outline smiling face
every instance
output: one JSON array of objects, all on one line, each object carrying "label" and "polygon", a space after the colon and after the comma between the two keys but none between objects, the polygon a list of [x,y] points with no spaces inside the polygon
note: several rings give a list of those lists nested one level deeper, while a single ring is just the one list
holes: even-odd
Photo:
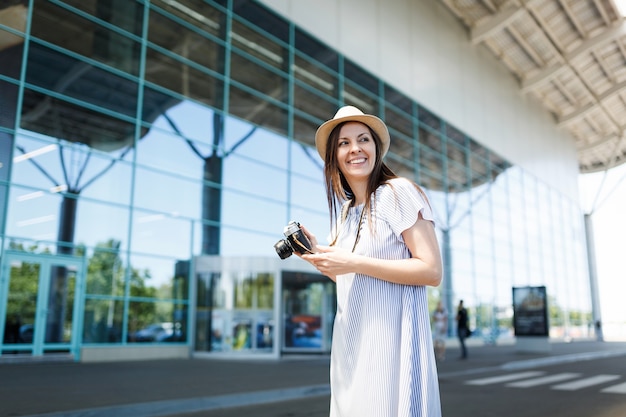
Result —
[{"label": "smiling face", "polygon": [[364,124],[357,122],[349,122],[341,126],[337,141],[337,150],[336,154],[338,167],[349,183],[367,181],[367,179],[372,172],[376,161],[376,145],[369,128]]}]

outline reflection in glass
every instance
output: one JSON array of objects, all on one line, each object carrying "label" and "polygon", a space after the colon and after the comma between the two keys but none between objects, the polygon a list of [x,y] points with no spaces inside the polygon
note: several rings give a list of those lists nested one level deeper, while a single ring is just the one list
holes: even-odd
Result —
[{"label": "reflection in glass", "polygon": [[[128,36],[101,25],[92,19],[88,19],[52,2],[37,1],[33,10],[31,29],[32,35],[65,49],[115,67],[130,74],[137,75],[139,67],[140,45]],[[85,10],[110,24],[112,22],[124,30],[139,37],[142,31],[143,13],[144,6],[137,2],[123,2],[112,7],[106,7],[106,3],[99,2],[97,7]],[[85,9],[86,2],[77,0],[71,0],[77,7]]]},{"label": "reflection in glass", "polygon": [[283,348],[290,349],[306,349],[329,350],[333,316],[336,309],[335,292],[335,285],[327,278],[317,274],[289,272],[283,272],[283,288],[282,292],[284,315],[284,325]]},{"label": "reflection in glass", "polygon": [[76,277],[77,272],[76,268],[53,264],[50,268],[49,285],[46,314],[46,324],[45,343],[70,343],[73,336],[72,332],[73,314],[75,299]]},{"label": "reflection in glass", "polygon": [[225,274],[211,273],[198,273],[197,278],[196,343],[196,350],[203,351],[229,351],[272,350],[274,342],[274,322],[273,318],[274,298],[274,275],[266,272],[249,273],[242,271]]},{"label": "reflection in glass", "polygon": [[111,298],[101,298],[89,299],[85,301],[83,325],[83,343],[118,343],[122,341],[123,311],[124,304],[122,300]]},{"label": "reflection in glass", "polygon": [[186,340],[186,314],[180,314],[186,310],[170,302],[129,302],[128,330],[128,335],[127,339],[129,343],[150,343],[183,342]]},{"label": "reflection in glass", "polygon": [[187,300],[188,296],[186,292],[188,289],[187,281],[189,268],[188,261],[164,256],[158,256],[138,255],[136,254],[131,256],[130,280],[130,295],[137,297],[149,297],[160,300]]},{"label": "reflection in glass", "polygon": [[[161,213],[147,212],[137,210],[134,212],[133,227],[133,235],[132,248],[134,251],[152,254],[156,256],[160,255],[169,257],[188,258],[191,245],[191,222],[185,218],[179,218],[177,213],[165,214]],[[184,202],[184,194],[181,194],[179,201]],[[173,268],[169,268],[167,272],[171,275]]]},{"label": "reflection in glass", "polygon": [[[148,47],[146,59],[146,65],[149,69],[145,74],[147,82],[157,85],[161,88],[169,90],[170,94],[182,96],[204,102],[212,106],[217,107],[219,102],[222,98],[220,94],[223,87],[223,82],[214,76],[209,74],[209,71],[198,69],[195,65],[181,61],[163,52]],[[167,98],[166,105],[160,110],[165,110],[170,106],[176,104],[169,96],[163,95],[160,97],[152,93],[149,97],[154,98],[158,100]],[[146,112],[147,115],[159,116],[157,112]]]},{"label": "reflection in glass", "polygon": [[99,294],[113,296],[124,296],[124,278],[125,274],[123,256],[120,252],[120,248],[121,242],[113,240],[100,243],[94,249],[88,261],[86,284],[86,294]]},{"label": "reflection in glass", "polygon": [[[135,82],[96,66],[91,65],[72,57],[34,42],[30,42],[27,66],[26,81],[33,85],[70,98],[101,107],[128,117],[133,117],[136,113],[138,86]],[[41,113],[43,109],[40,105],[31,113],[24,116],[30,118],[35,118],[37,111]],[[115,91],[116,95],[115,100],[106,92]],[[65,105],[59,100],[57,104],[61,107]]]},{"label": "reflection in glass", "polygon": [[6,308],[4,337],[4,343],[13,344],[32,344],[35,327],[37,304],[37,298],[41,265],[39,263],[23,262],[13,262],[10,267],[9,286]]}]

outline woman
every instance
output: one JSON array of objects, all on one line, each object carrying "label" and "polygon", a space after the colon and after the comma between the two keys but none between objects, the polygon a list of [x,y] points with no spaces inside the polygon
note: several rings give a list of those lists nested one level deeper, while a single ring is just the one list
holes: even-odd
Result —
[{"label": "woman", "polygon": [[316,147],[325,162],[325,181],[331,217],[331,245],[319,246],[316,237],[303,227],[317,253],[300,255],[337,284],[337,310],[333,330],[330,379],[331,385],[330,417],[408,417],[441,415],[436,365],[434,358],[425,286],[437,286],[441,283],[442,267],[431,209],[422,190],[409,180],[397,177],[382,161],[390,145],[389,131],[383,121],[352,106],[340,108],[334,118],[321,125],[316,133]]},{"label": "woman", "polygon": [[433,319],[433,331],[435,354],[438,359],[442,361],[445,360],[445,352],[446,348],[445,341],[447,336],[448,320],[448,315],[441,301],[439,301],[435,310],[432,315]]}]

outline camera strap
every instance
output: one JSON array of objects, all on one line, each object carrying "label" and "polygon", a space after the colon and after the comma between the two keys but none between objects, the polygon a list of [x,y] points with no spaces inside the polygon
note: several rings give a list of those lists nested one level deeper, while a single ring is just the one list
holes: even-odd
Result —
[{"label": "camera strap", "polygon": [[363,219],[364,218],[364,214],[366,210],[366,207],[364,206],[361,212],[358,225],[357,228],[357,233],[356,235],[354,244],[352,248],[352,252],[354,253],[356,247],[360,239],[361,232]]}]

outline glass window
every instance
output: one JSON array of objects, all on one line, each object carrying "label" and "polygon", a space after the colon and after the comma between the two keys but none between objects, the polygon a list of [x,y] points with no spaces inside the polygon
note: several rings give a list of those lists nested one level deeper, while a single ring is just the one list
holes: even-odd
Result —
[{"label": "glass window", "polygon": [[180,36],[181,31],[181,27],[196,28],[198,32],[205,36],[211,35],[223,38],[226,17],[223,11],[207,2],[203,1],[199,2],[195,0],[178,0],[174,2],[167,0],[151,0],[151,9],[150,19],[151,23],[149,38],[153,40],[155,35],[160,41],[158,44],[170,50],[174,49],[173,38],[185,38]]},{"label": "glass window", "polygon": [[[345,103],[349,105],[354,105],[362,111],[367,114],[379,115],[378,106],[378,98],[373,94],[366,91],[360,86],[346,79],[344,84],[343,97]],[[326,118],[330,119],[334,113],[334,112]]]},{"label": "glass window", "polygon": [[83,343],[89,344],[94,343],[100,344],[105,343],[119,343],[122,341],[123,321],[123,309],[124,305],[123,301],[110,298],[101,298],[93,299],[87,298],[85,301],[83,321]]},{"label": "glass window", "polygon": [[[243,74],[237,70],[235,62],[244,57],[249,60],[258,64],[258,68],[272,69],[278,73],[287,71],[288,57],[288,53],[282,44],[275,43],[264,34],[255,29],[236,20],[233,21],[232,42],[235,54],[231,56],[233,64],[231,68],[232,73],[238,73],[240,81]],[[245,82],[246,85],[254,86],[255,82]]]},{"label": "glass window", "polygon": [[[229,101],[230,105],[229,110],[232,115],[241,119],[246,120],[259,126],[265,127],[283,136],[287,136],[288,132],[288,110],[284,107],[280,107],[271,102],[267,101],[268,98],[263,98],[245,89],[232,85],[230,89],[230,96]],[[276,91],[272,92],[272,98],[275,93],[278,100],[285,100],[286,89],[280,86],[280,91]],[[244,70],[251,73],[249,68]]]},{"label": "glass window", "polygon": [[[385,112],[384,119],[390,131],[395,131],[399,132],[406,137],[409,138],[413,137],[414,133],[413,124],[410,114],[407,114],[389,106],[385,106]],[[396,135],[391,135],[395,140]]]},{"label": "glass window", "polygon": [[179,259],[163,256],[133,254],[131,257],[131,276],[130,295],[136,297],[148,297],[166,301],[170,301],[174,300],[184,302],[188,299],[188,259]]},{"label": "glass window", "polygon": [[[0,73],[15,80],[19,79],[21,71],[23,48],[24,40],[22,36],[4,30],[0,28]],[[5,106],[11,102],[7,99],[15,99],[16,91],[11,93],[6,96],[3,94],[11,92],[11,88],[18,89],[16,85],[11,87],[11,84],[4,84],[4,81],[0,81],[0,99]],[[2,24],[6,25],[20,31],[24,31],[26,21],[15,21],[7,19],[2,21]],[[15,8],[23,7],[16,4]],[[0,120],[2,120],[2,113],[0,113]]]},{"label": "glass window", "polygon": [[[202,208],[201,203],[204,191],[200,181],[187,178],[174,176],[165,172],[159,172],[151,169],[137,168],[136,170],[135,185],[135,205],[141,208],[153,211],[153,214],[163,213],[163,214],[174,218],[179,216],[196,218],[200,218]],[[150,217],[147,213],[141,217]],[[161,192],[154,192],[157,188]]]},{"label": "glass window", "polygon": [[131,343],[155,343],[180,342],[186,340],[186,320],[179,320],[176,316],[176,311],[181,311],[181,307],[177,304],[169,302],[129,302],[128,329],[128,341]]},{"label": "glass window", "polygon": [[234,0],[233,5],[233,10],[238,18],[240,17],[273,37],[273,42],[267,41],[266,47],[273,47],[272,43],[289,43],[289,24],[286,20],[257,2],[248,0]]},{"label": "glass window", "polygon": [[441,128],[441,122],[440,118],[435,115],[431,112],[422,106],[418,106],[418,116],[420,124],[430,127],[433,131],[439,131]]},{"label": "glass window", "polygon": [[[41,190],[13,186],[10,190],[8,214],[6,229],[6,234],[10,236],[41,241],[46,241],[50,242],[56,240],[59,233],[59,212],[62,200],[61,196],[55,193],[51,193]],[[49,250],[57,252],[53,245]]]},{"label": "glass window", "polygon": [[[420,164],[421,172],[427,173],[431,176],[437,176],[441,180],[443,161],[443,154],[436,152],[429,148],[419,145],[419,160]],[[444,188],[433,188],[438,190],[442,190]]]},{"label": "glass window", "polygon": [[[28,188],[14,188],[11,200],[12,213],[8,228],[17,236],[32,238],[36,240],[56,240],[93,245],[113,238],[125,242],[128,224],[128,206],[130,199],[130,166],[125,162],[96,151],[84,145],[53,141],[49,138],[24,134],[19,136],[12,176],[14,182]],[[112,156],[122,158],[129,155],[124,151],[115,151]]]},{"label": "glass window", "polygon": [[[320,94],[319,90],[313,90],[297,82],[294,87],[294,109],[307,116],[305,122],[305,118],[299,116],[294,120],[295,128],[294,137],[302,142],[312,144],[314,139],[315,133],[321,122],[330,119],[334,115],[338,108],[336,101],[333,97]],[[302,71],[296,70],[296,75]],[[327,93],[331,94],[334,92],[330,91]],[[315,117],[315,121],[310,120]],[[332,89],[334,87],[328,86]],[[305,127],[303,130],[302,125]]]},{"label": "glass window", "polygon": [[290,186],[289,190],[291,205],[298,206],[314,211],[326,212],[327,208],[327,204],[326,193],[323,176],[323,168],[318,158],[312,158],[309,152],[311,149],[300,146],[299,144],[293,143],[292,150],[292,165],[295,171],[289,176]]},{"label": "glass window", "polygon": [[323,44],[323,43],[304,32],[300,28],[296,27],[295,30],[295,46],[297,51],[311,58],[310,62],[318,63],[337,73],[339,58],[337,52]]},{"label": "glass window", "polygon": [[67,146],[67,144],[62,144],[64,156],[62,164],[67,172],[66,179],[69,179],[68,189],[79,193],[82,198],[126,206],[130,205],[131,189],[132,167],[129,162],[132,158],[132,148],[128,147],[119,153],[120,158],[116,158],[112,155],[94,151],[86,146],[78,145]]},{"label": "glass window", "polygon": [[197,276],[198,284],[198,306],[196,322],[196,346],[197,350],[230,351],[269,350],[273,347],[274,331],[273,311],[274,303],[274,274],[262,272],[249,273],[243,270],[229,273],[202,273]]},{"label": "glass window", "polygon": [[[160,212],[137,210],[133,212],[133,226],[132,249],[133,251],[165,256],[170,256],[185,259],[189,257],[191,242],[191,233],[192,229],[191,222],[184,218],[179,218],[171,214],[167,214]],[[180,196],[170,196],[173,200],[183,198],[184,190]]]},{"label": "glass window", "polygon": [[[357,64],[349,59],[344,58],[344,73],[346,80],[352,83],[362,89],[364,94],[375,96],[379,96],[379,83],[378,79],[368,72],[364,70]],[[361,109],[364,113],[368,113],[365,109]],[[377,114],[377,112],[371,112],[371,114]]]},{"label": "glass window", "polygon": [[[158,123],[151,130],[137,145],[137,164],[146,167],[146,171],[150,171],[147,167],[152,167],[160,172],[154,174],[158,176],[173,176],[185,178],[189,181],[194,178],[201,179],[204,172],[205,163],[210,165],[209,158],[213,150],[210,145],[192,141],[174,133],[165,132],[159,128],[162,123],[160,118]],[[147,177],[153,175],[146,172]]]},{"label": "glass window", "polygon": [[406,117],[412,118],[413,114],[413,101],[408,97],[393,87],[385,83],[384,88],[384,95],[387,106],[391,105],[397,109],[396,111],[400,111],[404,113]]},{"label": "glass window", "polygon": [[[233,154],[224,161],[224,186],[233,191],[264,198],[275,201],[281,201],[286,202],[287,194],[286,189],[288,181],[287,173],[274,167],[265,165],[260,162],[248,160]],[[241,173],[245,173],[250,177],[243,182]]]},{"label": "glass window", "polygon": [[21,120],[21,128],[69,142],[80,143],[104,152],[115,154],[133,143],[135,128],[133,123],[59,99],[44,95],[33,90],[25,89]]},{"label": "glass window", "polygon": [[258,161],[259,164],[269,165],[283,170],[287,169],[288,163],[288,153],[287,155],[289,141],[283,136],[274,133],[234,118],[227,118],[225,122],[224,141],[224,154],[229,155],[236,155],[240,158],[252,161]]},{"label": "glass window", "polygon": [[[137,99],[138,87],[136,82],[130,80],[36,43],[30,43],[27,66],[26,81],[31,84],[94,106],[101,107],[128,117],[134,117],[137,110]],[[43,103],[37,107],[37,111],[43,111]]]},{"label": "glass window", "polygon": [[[411,179],[415,178],[415,165],[413,160],[403,158],[390,153],[385,158],[385,162],[397,175]],[[400,141],[394,141],[397,143],[403,143]],[[392,139],[392,145],[394,142]]]},{"label": "glass window", "polygon": [[121,4],[109,3],[102,4],[98,2],[86,2],[83,0],[64,0],[64,3],[96,17],[114,25],[137,36],[141,35],[142,22],[143,18],[143,5],[138,2],[125,2]]},{"label": "glass window", "polygon": [[[222,74],[224,70],[225,49],[222,42],[218,41],[224,29],[223,14],[206,3],[200,6],[197,2],[193,10],[179,3],[161,1],[151,2],[164,8],[151,9],[148,36],[148,41],[170,52],[195,63],[217,74]],[[181,73],[178,77],[181,81],[190,74]],[[159,69],[147,69],[151,71]],[[177,18],[172,18],[173,14]]]},{"label": "glass window", "polygon": [[[154,49],[149,47],[146,54],[146,69],[145,78],[149,87],[157,86],[168,90],[180,96],[187,97],[212,106],[219,108],[223,100],[223,81],[207,69],[173,56],[168,52]],[[153,93],[151,89],[150,94],[146,96],[145,101],[152,111],[143,115],[149,122],[158,115],[158,104],[164,97]],[[173,104],[169,100],[163,101],[165,109]]]},{"label": "glass window", "polygon": [[[37,1],[34,6],[31,27],[32,35],[47,42],[75,53],[98,61],[133,75],[138,75],[140,51],[140,45],[135,41],[124,34],[114,31],[86,18],[74,13],[66,8],[51,2]],[[143,6],[137,2],[126,2],[110,8],[98,7],[86,11],[107,22],[115,24],[123,30],[137,35],[141,35],[141,30],[143,18]],[[68,77],[76,77],[81,73],[80,64],[67,74]],[[96,6],[94,2],[86,3],[77,0],[73,3],[86,9],[87,4]],[[50,59],[50,56],[38,54],[35,59]]]},{"label": "glass window", "polygon": [[294,139],[301,143],[311,146],[311,154],[313,154],[315,158],[319,158],[320,163],[323,163],[317,151],[314,147],[314,140],[316,131],[322,122],[332,118],[338,108],[330,103],[319,101],[320,106],[324,110],[319,112],[320,120],[313,120],[310,118],[295,114],[293,119],[294,131]]},{"label": "glass window", "polygon": [[[18,89],[17,85],[5,82],[0,80],[0,224],[5,217],[5,212],[8,189],[6,185],[9,179],[9,174],[11,169],[14,140],[14,135],[12,131],[15,127],[16,107]],[[6,69],[4,64],[3,51],[0,51],[0,74]],[[0,31],[0,37],[4,33]],[[2,129],[9,129],[7,131]]]},{"label": "glass window", "polygon": [[285,103],[287,103],[288,97],[288,87],[286,77],[274,70],[269,69],[266,65],[262,65],[257,62],[234,52],[231,56],[231,76],[232,80],[246,87],[246,90],[251,89],[256,92],[265,95],[265,97]]},{"label": "glass window", "polygon": [[[149,165],[153,165],[149,160],[158,161],[156,166],[165,169],[169,167],[179,174],[189,170],[184,167],[190,164],[193,168],[194,176],[197,176],[196,165],[187,158],[173,158],[170,152],[174,152],[174,147],[178,145],[177,154],[181,151],[180,147],[184,147],[195,154],[199,161],[208,158],[212,153],[217,152],[224,147],[224,117],[218,112],[207,106],[191,101],[174,101],[170,98],[170,106],[164,111],[157,114],[151,127],[151,132],[146,134],[146,138],[151,138],[142,153],[138,154],[138,162]],[[151,136],[160,135],[157,140]],[[138,146],[142,149],[142,141]],[[164,97],[163,102],[168,101]],[[159,143],[151,143],[155,140]],[[150,155],[149,159],[144,156]]]},{"label": "glass window", "polygon": [[[120,242],[112,239],[98,244],[93,249],[89,249],[87,254],[88,258],[86,285],[86,294],[91,295],[95,294],[100,295],[107,295],[113,297],[120,297],[124,296],[125,290],[125,281],[126,259],[124,252],[120,252]],[[99,322],[99,317],[94,317],[95,322]],[[113,298],[107,304],[113,303]]]},{"label": "glass window", "polygon": [[[416,144],[411,135],[404,135],[391,129],[390,132],[391,139],[389,151],[391,153],[403,160],[405,160],[409,163],[411,167],[414,166]],[[410,167],[409,171],[413,172],[415,169]]]},{"label": "glass window", "polygon": [[[281,233],[285,225],[286,214],[286,207],[284,203],[267,200],[249,195],[244,194],[236,191],[224,190],[222,198],[222,220],[223,224],[251,231],[262,232],[272,234]],[[239,247],[241,252],[238,254],[246,254],[248,249],[248,244],[244,245],[240,241]],[[286,176],[284,180],[286,184]]]},{"label": "glass window", "polygon": [[[112,241],[120,242],[120,249],[127,250],[128,246],[127,240],[129,224],[129,208],[89,200],[81,198],[77,200],[77,211],[75,221],[75,227],[74,244],[81,245],[96,246]],[[61,206],[61,212],[62,216],[65,209]],[[60,227],[62,231],[64,227]]]}]

